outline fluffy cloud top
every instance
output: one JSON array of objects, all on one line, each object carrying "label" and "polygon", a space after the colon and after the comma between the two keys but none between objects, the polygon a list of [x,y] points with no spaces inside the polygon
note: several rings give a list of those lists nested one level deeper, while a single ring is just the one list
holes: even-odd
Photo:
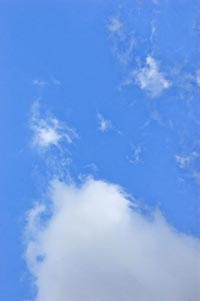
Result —
[{"label": "fluffy cloud top", "polygon": [[31,272],[34,276],[37,292],[36,301],[43,301],[123,301],[130,301],[134,300],[141,301],[198,301],[200,294],[199,282],[200,278],[200,253],[198,240],[175,231],[159,213],[154,213],[151,218],[144,217],[129,199],[127,195],[117,186],[100,181],[89,179],[81,186],[54,181],[52,182],[49,194],[51,203],[37,205],[29,212],[27,230],[27,244],[26,259]]},{"label": "fluffy cloud top", "polygon": [[146,66],[143,67],[137,70],[133,71],[132,75],[135,79],[137,84],[139,85],[142,90],[146,90],[152,97],[156,97],[160,95],[164,90],[168,89],[171,85],[170,81],[167,80],[162,72],[159,71],[159,67],[158,64],[154,58],[150,56],[147,56],[146,61]]}]

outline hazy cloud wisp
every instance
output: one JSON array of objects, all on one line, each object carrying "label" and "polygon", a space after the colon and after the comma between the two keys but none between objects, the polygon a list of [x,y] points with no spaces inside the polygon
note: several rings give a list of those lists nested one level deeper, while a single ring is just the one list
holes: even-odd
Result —
[{"label": "hazy cloud wisp", "polygon": [[99,125],[98,129],[102,132],[105,132],[111,129],[112,128],[112,124],[110,120],[106,120],[102,115],[103,114],[98,113],[97,116],[99,124]]},{"label": "hazy cloud wisp", "polygon": [[37,148],[41,150],[46,150],[50,148],[52,146],[60,147],[60,143],[65,140],[68,144],[72,143],[74,139],[78,137],[75,130],[62,123],[56,118],[51,116],[43,117],[41,115],[39,109],[39,103],[35,102],[32,109],[31,128],[33,131],[33,145]]},{"label": "hazy cloud wisp", "polygon": [[107,28],[113,45],[112,46],[114,55],[117,59],[122,65],[126,65],[130,63],[135,45],[135,38],[132,32],[127,31],[127,30],[123,21],[117,16],[112,16],[114,17],[111,17],[107,25]]}]

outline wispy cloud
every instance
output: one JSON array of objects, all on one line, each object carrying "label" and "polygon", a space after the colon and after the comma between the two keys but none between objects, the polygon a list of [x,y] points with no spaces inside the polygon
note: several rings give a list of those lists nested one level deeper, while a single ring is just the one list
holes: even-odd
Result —
[{"label": "wispy cloud", "polygon": [[134,300],[141,301],[181,301],[186,300],[197,301],[199,297],[200,257],[199,240],[176,231],[170,226],[159,212],[155,212],[148,218],[143,216],[119,186],[89,179],[81,187],[73,184],[67,184],[57,181],[53,181],[49,192],[51,203],[46,202],[46,208],[38,204],[28,215],[26,261],[34,277],[37,290],[36,301],[73,301],[86,301],[90,300],[101,301],[130,301]]},{"label": "wispy cloud", "polygon": [[197,70],[196,75],[196,82],[199,87],[200,87],[200,70]]},{"label": "wispy cloud", "polygon": [[133,147],[131,156],[129,156],[127,157],[128,161],[132,164],[137,164],[141,162],[141,159],[142,149],[140,145],[136,145],[138,146]]},{"label": "wispy cloud", "polygon": [[191,152],[190,154],[186,155],[175,155],[176,163],[177,161],[178,166],[182,169],[188,168],[199,155],[196,151]]},{"label": "wispy cloud", "polygon": [[112,33],[114,33],[118,35],[122,35],[124,31],[124,24],[120,19],[118,16],[112,16],[109,21],[107,25],[108,30]]},{"label": "wispy cloud", "polygon": [[132,71],[131,74],[129,81],[127,81],[127,84],[135,83],[143,90],[150,94],[151,97],[157,97],[161,95],[163,91],[169,88],[172,84],[165,76],[164,73],[159,70],[159,65],[157,61],[151,56],[147,56],[146,59],[146,64],[145,66]]},{"label": "wispy cloud", "polygon": [[40,87],[40,88],[44,88],[48,86],[48,87],[52,85],[61,87],[62,85],[61,81],[54,77],[50,78],[52,79],[46,80],[36,79],[32,80],[32,85]]},{"label": "wispy cloud", "polygon": [[47,81],[35,79],[35,80],[32,81],[32,84],[36,86],[40,86],[38,87],[43,88],[47,86],[48,86],[48,82]]},{"label": "wispy cloud", "polygon": [[57,86],[61,87],[62,85],[61,81],[57,79],[54,77],[52,79],[52,83],[56,86]]},{"label": "wispy cloud", "polygon": [[98,113],[97,116],[99,124],[99,125],[98,129],[102,132],[105,132],[111,129],[112,128],[112,124],[110,120],[106,120],[102,115],[103,114]]},{"label": "wispy cloud", "polygon": [[135,38],[132,32],[127,31],[127,30],[123,21],[117,16],[112,16],[114,17],[111,17],[107,25],[108,32],[110,33],[110,37],[113,45],[112,46],[113,51],[114,55],[121,64],[125,64],[125,65],[129,63],[132,57],[135,44]]},{"label": "wispy cloud", "polygon": [[177,163],[179,167],[183,169],[184,168],[188,167],[190,165],[191,161],[192,160],[190,156],[184,156],[176,155],[175,158]]},{"label": "wispy cloud", "polygon": [[69,127],[65,124],[60,122],[57,118],[50,116],[41,116],[39,109],[39,103],[35,102],[32,108],[31,129],[32,127],[33,133],[33,145],[38,148],[42,150],[46,150],[53,146],[56,147],[60,147],[62,141],[63,142],[64,141],[70,144],[72,143],[74,139],[78,137],[78,136],[75,130]]}]

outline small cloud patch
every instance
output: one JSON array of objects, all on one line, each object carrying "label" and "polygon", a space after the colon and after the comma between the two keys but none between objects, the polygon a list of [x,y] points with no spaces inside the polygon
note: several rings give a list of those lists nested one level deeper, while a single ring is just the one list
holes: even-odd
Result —
[{"label": "small cloud patch", "polygon": [[134,77],[135,82],[140,88],[140,89],[144,90],[151,95],[152,98],[157,97],[161,95],[163,91],[171,87],[171,83],[159,69],[159,66],[157,61],[151,56],[147,56],[146,59],[146,65],[143,67],[133,71],[131,74],[131,79],[129,83],[132,83]]},{"label": "small cloud patch", "polygon": [[31,127],[33,131],[33,145],[38,148],[44,150],[46,150],[53,146],[56,147],[60,147],[61,142],[66,142],[69,144],[73,143],[74,138],[77,138],[77,135],[74,129],[71,128],[62,123],[56,118],[51,116],[45,117],[41,117],[39,110],[39,104],[38,102],[33,105]]},{"label": "small cloud patch", "polygon": [[112,16],[114,17],[111,17],[107,25],[108,32],[109,32],[112,44],[112,48],[114,56],[116,57],[120,64],[125,65],[126,65],[131,61],[135,44],[135,38],[133,34],[133,32],[128,31],[125,26],[124,22],[117,16]]},{"label": "small cloud patch", "polygon": [[99,124],[99,125],[98,129],[102,132],[105,132],[111,129],[112,128],[112,124],[110,120],[106,120],[99,112],[97,116]]},{"label": "small cloud patch", "polygon": [[127,158],[129,162],[129,163],[133,164],[137,164],[141,162],[142,149],[140,145],[139,145],[135,147],[134,147],[132,151],[132,153],[130,157],[127,157]]},{"label": "small cloud patch", "polygon": [[199,87],[200,87],[200,70],[197,70],[196,75],[196,82]]},{"label": "small cloud patch", "polygon": [[47,81],[35,79],[35,80],[32,81],[32,84],[35,86],[39,86],[37,87],[43,88],[47,86],[48,86],[48,82]]},{"label": "small cloud patch", "polygon": [[114,16],[112,17],[111,17],[107,26],[107,27],[109,31],[109,32],[117,34],[122,34],[124,25],[123,23],[118,16]]},{"label": "small cloud patch", "polygon": [[184,169],[190,167],[190,166],[199,155],[196,151],[193,151],[193,152],[187,155],[176,155],[175,158],[177,163],[179,167],[179,168]]}]

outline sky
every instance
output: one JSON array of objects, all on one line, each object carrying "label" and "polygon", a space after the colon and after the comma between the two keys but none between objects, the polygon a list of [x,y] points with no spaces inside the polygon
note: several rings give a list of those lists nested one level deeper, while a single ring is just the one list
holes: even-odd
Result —
[{"label": "sky", "polygon": [[12,301],[129,301],[134,299],[138,301],[198,301],[200,297],[198,285],[200,278],[200,147],[199,122],[200,110],[200,22],[200,8],[197,0],[73,0],[9,1],[0,0],[0,87],[0,130],[1,144],[0,177],[1,187],[0,210],[0,300]]}]

